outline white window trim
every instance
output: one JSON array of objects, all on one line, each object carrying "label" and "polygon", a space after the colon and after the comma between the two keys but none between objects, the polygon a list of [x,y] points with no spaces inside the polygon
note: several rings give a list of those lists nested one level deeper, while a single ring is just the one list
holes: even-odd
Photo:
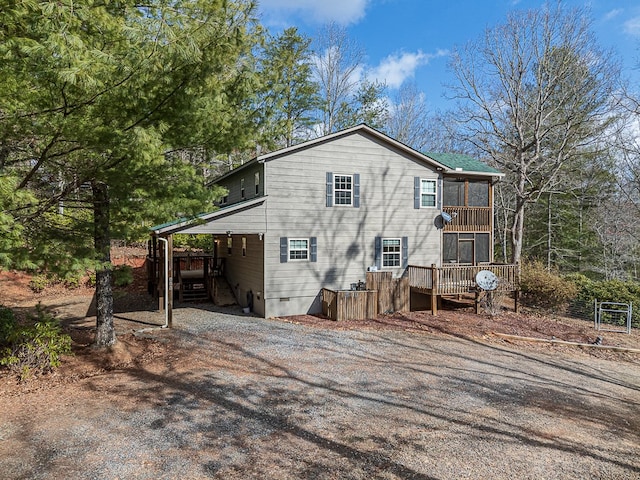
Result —
[{"label": "white window trim", "polygon": [[[311,251],[310,238],[289,238],[288,240],[287,257],[289,262],[309,262],[310,260]],[[306,258],[291,258],[291,254],[292,250],[291,247],[292,243],[298,241],[306,241]],[[296,249],[293,251],[301,251],[304,249]]]},{"label": "white window trim", "polygon": [[[420,208],[437,208],[437,180],[433,179],[421,178],[420,181]],[[434,184],[434,193],[424,193],[423,188],[423,184],[428,182]],[[423,195],[433,196],[434,200],[434,206],[423,205]]]},{"label": "white window trim", "polygon": [[[402,238],[390,237],[388,238],[384,237],[381,240],[381,259],[380,257],[381,265],[382,269],[394,269],[398,268],[402,266]],[[398,260],[398,265],[385,265],[385,255],[396,255],[396,252],[385,252],[384,249],[385,245],[385,241],[397,241],[399,249],[397,253],[399,255]]]},{"label": "white window trim", "polygon": [[[333,173],[333,207],[353,207],[354,197],[354,174],[349,174]],[[351,190],[338,190],[336,187],[336,177],[346,177],[350,178],[351,182]],[[345,192],[349,191],[350,195],[348,204],[342,203],[337,203],[337,192]]]}]

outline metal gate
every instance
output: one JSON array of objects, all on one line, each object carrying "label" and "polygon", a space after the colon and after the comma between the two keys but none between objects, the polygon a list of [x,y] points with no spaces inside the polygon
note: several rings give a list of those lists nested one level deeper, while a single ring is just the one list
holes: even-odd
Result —
[{"label": "metal gate", "polygon": [[[595,301],[595,314],[594,318],[596,330],[625,333],[631,334],[632,309],[632,303],[602,302]],[[626,325],[626,329],[620,328]]]}]

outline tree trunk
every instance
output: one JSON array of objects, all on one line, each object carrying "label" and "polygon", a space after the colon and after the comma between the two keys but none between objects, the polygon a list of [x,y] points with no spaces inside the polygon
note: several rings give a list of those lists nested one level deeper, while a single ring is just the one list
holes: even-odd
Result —
[{"label": "tree trunk", "polygon": [[94,240],[95,248],[98,253],[100,264],[96,271],[96,303],[97,307],[96,326],[96,336],[94,346],[99,347],[106,347],[115,344],[116,340],[113,315],[112,267],[110,261],[110,235],[109,196],[108,187],[104,182],[92,182],[94,218]]},{"label": "tree trunk", "polygon": [[519,199],[518,198],[516,205],[512,226],[511,238],[512,250],[512,254],[511,263],[517,264],[521,262],[522,250],[524,231],[525,202]]}]

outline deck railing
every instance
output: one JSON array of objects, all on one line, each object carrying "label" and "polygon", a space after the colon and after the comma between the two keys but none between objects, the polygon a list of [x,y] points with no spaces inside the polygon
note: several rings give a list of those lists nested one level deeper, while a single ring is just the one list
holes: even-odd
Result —
[{"label": "deck railing", "polygon": [[444,226],[444,231],[472,231],[474,232],[491,231],[491,221],[492,209],[488,207],[445,206],[442,210],[451,216],[451,221]]},{"label": "deck railing", "polygon": [[517,290],[519,285],[519,264],[501,264],[499,265],[447,265],[440,267],[408,266],[408,273],[410,286],[424,291],[433,295],[450,295],[463,294],[475,290],[477,286],[475,280],[477,273],[482,270],[488,270],[494,273],[498,279],[497,291],[504,291],[509,292]]}]

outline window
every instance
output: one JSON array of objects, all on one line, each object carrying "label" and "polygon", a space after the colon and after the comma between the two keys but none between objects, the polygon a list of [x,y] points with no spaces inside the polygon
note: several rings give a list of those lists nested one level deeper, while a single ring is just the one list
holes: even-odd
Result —
[{"label": "window", "polygon": [[409,237],[405,236],[398,238],[384,238],[376,235],[374,245],[374,258],[376,267],[380,269],[385,268],[405,268],[408,266],[409,252]]},{"label": "window", "polygon": [[421,179],[421,185],[420,198],[421,204],[420,202],[421,207],[436,207],[436,180],[431,180]]},{"label": "window", "polygon": [[227,249],[228,255],[232,255],[232,237],[228,236],[230,237],[227,237]]},{"label": "window", "polygon": [[288,237],[280,237],[280,263],[285,263],[289,261],[304,261],[317,262],[318,250],[317,237],[288,239]]},{"label": "window", "polygon": [[398,237],[397,239],[382,239],[382,267],[399,267],[401,264],[401,241]]},{"label": "window", "polygon": [[341,206],[351,206],[355,208],[360,208],[360,174],[356,173],[352,175],[335,174],[332,172],[326,172],[326,207]]},{"label": "window", "polygon": [[242,237],[242,256],[245,257],[246,257],[247,251],[247,241],[246,237]]},{"label": "window", "polygon": [[352,205],[352,201],[353,185],[352,181],[353,179],[351,175],[345,175],[336,174],[334,177],[334,205]]},{"label": "window", "polygon": [[256,196],[259,195],[260,176],[260,172],[256,172],[254,177],[255,193]]},{"label": "window", "polygon": [[241,196],[242,199],[245,199],[245,182],[244,178],[241,178],[240,186]]},{"label": "window", "polygon": [[289,260],[309,260],[309,239],[289,239]]}]

